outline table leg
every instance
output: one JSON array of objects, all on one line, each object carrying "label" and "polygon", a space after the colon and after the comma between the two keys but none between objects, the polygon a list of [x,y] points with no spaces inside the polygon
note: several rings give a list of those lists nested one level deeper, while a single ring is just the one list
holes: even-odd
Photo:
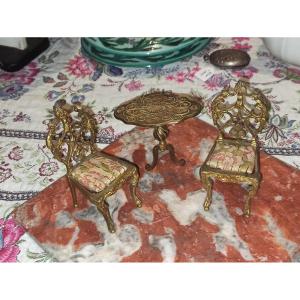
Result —
[{"label": "table leg", "polygon": [[186,164],[184,163],[186,162],[182,159],[177,159],[175,153],[173,145],[169,144],[167,144],[166,139],[169,133],[169,129],[165,126],[159,126],[154,128],[153,137],[160,142],[159,143],[158,145],[154,146],[153,151],[153,161],[151,165],[149,164],[146,165],[146,170],[151,170],[157,165],[159,158],[159,152],[162,152],[168,150],[172,161],[177,164],[182,165]]},{"label": "table leg", "polygon": [[152,151],[153,151],[153,161],[151,165],[150,164],[146,164],[145,168],[147,168],[145,169],[149,171],[151,170],[155,167],[158,161],[159,145],[158,145],[154,146],[154,147]]},{"label": "table leg", "polygon": [[178,164],[182,166],[185,165],[185,160],[183,159],[177,159],[176,157],[174,148],[172,144],[168,144],[167,147],[167,148],[170,154],[171,160],[176,164]]}]

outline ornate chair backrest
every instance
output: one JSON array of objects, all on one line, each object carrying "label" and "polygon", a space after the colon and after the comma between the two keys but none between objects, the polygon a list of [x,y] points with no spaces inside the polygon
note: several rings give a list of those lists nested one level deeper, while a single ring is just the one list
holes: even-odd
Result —
[{"label": "ornate chair backrest", "polygon": [[94,153],[97,149],[96,145],[97,125],[96,121],[93,116],[93,113],[90,108],[79,103],[73,105],[67,104],[65,100],[58,100],[53,107],[54,119],[50,120],[48,133],[46,142],[47,146],[51,151],[56,159],[65,164],[68,172],[87,155]]},{"label": "ornate chair backrest", "polygon": [[[258,138],[258,134],[265,126],[268,120],[269,115],[270,103],[263,93],[258,88],[251,88],[248,82],[241,80],[233,87],[225,87],[215,98],[212,103],[212,116],[214,123],[218,128],[220,133],[219,138],[220,139],[227,137],[235,139],[239,139],[250,140],[257,144]],[[236,99],[231,104],[229,100],[233,97]]]}]

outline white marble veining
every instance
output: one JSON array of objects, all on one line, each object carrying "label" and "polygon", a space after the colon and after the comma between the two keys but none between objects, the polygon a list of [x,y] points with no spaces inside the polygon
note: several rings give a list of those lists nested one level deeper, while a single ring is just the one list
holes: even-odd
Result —
[{"label": "white marble veining", "polygon": [[[75,213],[75,218],[93,221],[96,225],[98,230],[103,236],[103,240],[104,242],[97,245],[92,245],[90,244],[83,247],[78,251],[74,252],[73,246],[79,232],[75,231],[68,245],[59,247],[56,244],[54,250],[50,244],[45,247],[48,252],[56,253],[56,258],[60,261],[71,261],[78,262],[82,261],[97,262],[116,262],[121,261],[123,257],[126,257],[131,255],[140,248],[142,243],[141,240],[140,233],[137,227],[131,224],[120,225],[118,218],[119,209],[128,201],[123,190],[120,190],[112,196],[107,199],[110,206],[110,211],[114,220],[116,228],[116,233],[112,234],[109,232],[105,221],[102,215],[98,211],[96,207],[92,204],[89,208]],[[59,257],[57,257],[57,253],[59,253]]]},{"label": "white marble veining", "polygon": [[239,207],[236,207],[235,210],[236,214],[240,216],[244,215],[243,214],[243,210]]},{"label": "white marble veining", "polygon": [[234,247],[241,255],[244,259],[250,261],[254,259],[250,251],[246,242],[241,239],[237,231],[235,221],[230,215],[225,204],[223,196],[216,192],[213,192],[213,202],[209,211],[205,212],[203,208],[203,204],[206,196],[206,191],[201,190],[187,194],[187,199],[181,199],[174,190],[169,190],[163,189],[159,195],[162,202],[166,204],[170,212],[181,225],[190,225],[196,218],[200,216],[208,222],[219,227],[219,231],[213,235],[213,238],[216,250],[226,256],[227,256],[227,246],[230,245]]},{"label": "white marble veining", "polygon": [[285,249],[288,253],[292,260],[297,261],[299,261],[300,259],[299,249],[299,245],[296,243],[288,239],[284,236],[284,234],[274,219],[270,214],[266,214],[265,213],[264,218],[267,223],[267,225],[268,231],[272,233],[277,243]]},{"label": "white marble veining", "polygon": [[155,143],[153,135],[153,130],[151,129],[147,129],[142,131],[138,130],[132,131],[128,134],[123,135],[120,139],[121,144],[122,142],[122,147],[118,153],[118,156],[126,159],[130,161],[133,161],[133,154],[137,149],[137,144],[143,144],[146,152],[146,161],[151,162],[152,160],[152,149]]},{"label": "white marble veining", "polygon": [[184,226],[189,225],[198,217],[202,208],[199,204],[198,191],[194,193],[189,193],[187,198],[185,200],[181,200],[177,194],[174,190],[163,189],[159,194],[160,200],[167,205],[169,211],[180,224]]},{"label": "white marble veining", "polygon": [[126,257],[131,255],[141,247],[141,240],[140,235],[138,230],[135,226],[130,224],[126,224],[119,229],[117,234],[111,234],[105,238],[105,242],[98,245],[89,244],[80,249],[79,251],[75,252],[72,250],[71,243],[59,251],[59,257],[57,257],[59,261],[87,262],[117,262],[121,261],[123,257]]},{"label": "white marble veining", "polygon": [[65,211],[60,211],[56,216],[55,226],[58,228],[72,228],[74,225],[74,220],[69,212]]},{"label": "white marble veining", "polygon": [[28,221],[27,225],[28,229],[32,228],[30,227],[35,227],[36,225],[41,223],[41,216],[39,212],[40,210],[37,203],[37,206],[36,204],[33,208],[34,215],[29,219],[30,218],[26,218],[30,220]]},{"label": "white marble veining", "polygon": [[148,210],[143,207],[141,208],[137,208],[133,209],[131,213],[134,219],[135,219],[141,223],[146,224],[152,224],[154,217],[154,213],[152,210]]},{"label": "white marble veining", "polygon": [[149,235],[149,242],[152,247],[155,248],[159,249],[161,251],[161,255],[163,259],[163,262],[174,262],[176,257],[176,245],[173,234],[174,234],[173,230],[170,228],[165,228],[166,235]]},{"label": "white marble veining", "polygon": [[143,176],[140,178],[139,183],[139,189],[144,193],[150,192],[152,191],[152,187],[154,183],[157,184],[162,184],[164,183],[164,179],[160,174],[151,172],[145,172]]},{"label": "white marble veining", "polygon": [[274,200],[278,202],[283,200],[283,197],[280,195],[276,195],[275,197],[274,195]]},{"label": "white marble veining", "polygon": [[202,138],[199,144],[200,153],[199,156],[202,162],[204,162],[207,157],[208,154],[214,143],[214,140],[210,138]]},{"label": "white marble veining", "polygon": [[200,180],[200,172],[201,166],[204,162],[208,155],[210,150],[214,143],[214,140],[210,138],[202,138],[199,144],[199,150],[200,150],[199,154],[199,158],[201,162],[201,165],[195,166],[193,169],[193,173],[196,179]]}]

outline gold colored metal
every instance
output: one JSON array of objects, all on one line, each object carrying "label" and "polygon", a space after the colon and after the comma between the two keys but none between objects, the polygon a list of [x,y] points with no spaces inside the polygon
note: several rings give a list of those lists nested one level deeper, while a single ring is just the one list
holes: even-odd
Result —
[{"label": "gold colored metal", "polygon": [[116,118],[127,124],[131,124],[143,127],[155,128],[153,134],[155,139],[159,142],[153,149],[153,161],[151,165],[147,163],[146,170],[152,170],[157,165],[159,158],[159,152],[168,151],[173,162],[180,165],[184,165],[185,161],[182,159],[177,159],[175,153],[173,145],[167,143],[168,132],[168,125],[175,124],[199,114],[203,107],[202,99],[199,97],[186,94],[180,94],[169,91],[152,90],[147,93],[145,93],[129,101],[122,104],[115,109],[114,114]]},{"label": "gold colored metal", "polygon": [[[201,168],[200,173],[201,179],[206,190],[207,194],[204,204],[204,210],[208,211],[212,201],[212,196],[213,178],[223,182],[244,183],[248,184],[250,189],[244,207],[244,216],[249,217],[250,215],[251,200],[258,190],[261,179],[259,160],[259,151],[258,134],[265,126],[269,117],[270,104],[268,100],[260,90],[255,88],[251,88],[248,82],[241,80],[233,88],[229,86],[224,88],[216,97],[213,101],[211,107],[214,124],[219,128],[219,135]],[[225,170],[221,167],[213,167],[209,166],[216,148],[224,147],[239,147],[241,146],[252,147],[254,152],[253,161],[254,167],[252,173],[247,173],[248,164],[242,166],[238,171]],[[235,97],[235,102],[229,103],[230,97]]]},{"label": "gold colored metal", "polygon": [[[130,193],[137,207],[141,207],[142,202],[136,194],[136,189],[139,179],[138,167],[134,164],[117,157],[111,156],[100,151],[96,146],[97,124],[93,117],[93,113],[90,108],[79,103],[73,105],[67,104],[65,100],[58,100],[53,107],[54,113],[54,117],[49,124],[49,129],[46,142],[48,148],[52,151],[54,158],[65,164],[67,171],[67,175],[72,195],[74,207],[77,207],[77,202],[76,187],[95,204],[104,217],[110,232],[115,232],[115,226],[109,211],[109,206],[106,200],[109,196],[113,195],[122,185],[126,180],[130,180]],[[126,168],[126,171],[115,179],[100,192],[92,192],[77,181],[72,174],[73,169],[88,160],[99,156],[104,157],[117,162]]]}]

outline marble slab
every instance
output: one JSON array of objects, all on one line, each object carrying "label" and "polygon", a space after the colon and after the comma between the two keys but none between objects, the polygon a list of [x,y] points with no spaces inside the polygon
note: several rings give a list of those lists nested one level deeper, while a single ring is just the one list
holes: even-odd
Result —
[{"label": "marble slab", "polygon": [[216,129],[197,119],[191,119],[170,127],[169,141],[175,146],[177,156],[187,161],[185,166],[174,165],[167,154],[163,154],[161,160],[156,168],[149,172],[144,169],[146,162],[151,162],[154,140],[151,129],[136,128],[107,147],[105,151],[134,162],[139,166],[141,178],[139,186],[140,194],[144,200],[143,208],[137,209],[131,200],[127,184],[108,200],[117,230],[115,234],[109,233],[103,218],[98,212],[95,206],[91,204],[78,192],[79,200],[79,208],[73,209],[71,195],[65,176],[61,178],[33,198],[17,208],[12,216],[56,261],[91,262],[247,262],[277,262],[300,261],[300,171],[266,154],[261,153],[261,170],[263,177],[260,188],[252,204],[252,214],[250,218],[242,217],[242,210],[246,194],[245,188],[235,184],[216,182],[214,186],[213,199],[210,211],[205,212],[202,207],[206,194],[199,177],[199,170],[210,149],[217,134]]}]

